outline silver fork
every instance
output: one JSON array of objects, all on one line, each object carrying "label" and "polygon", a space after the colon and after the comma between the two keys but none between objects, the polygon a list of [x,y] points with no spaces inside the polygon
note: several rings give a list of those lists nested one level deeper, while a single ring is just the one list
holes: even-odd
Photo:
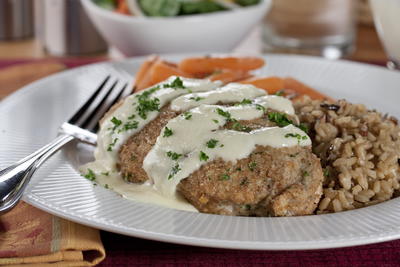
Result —
[{"label": "silver fork", "polygon": [[52,155],[66,144],[75,139],[92,144],[96,144],[97,138],[96,132],[98,128],[98,122],[109,108],[124,96],[129,93],[128,82],[124,79],[111,77],[109,74],[102,82],[91,96],[71,118],[68,122],[64,122],[60,127],[59,134],[53,141],[12,165],[0,171],[0,213],[8,212],[18,203],[22,196],[23,192],[35,171]]}]

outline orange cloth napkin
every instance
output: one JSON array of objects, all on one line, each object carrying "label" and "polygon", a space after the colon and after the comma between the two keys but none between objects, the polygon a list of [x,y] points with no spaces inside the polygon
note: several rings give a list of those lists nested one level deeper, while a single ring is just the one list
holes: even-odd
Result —
[{"label": "orange cloth napkin", "polygon": [[70,266],[93,266],[97,264],[105,258],[105,251],[101,241],[99,231],[91,228],[62,219],[35,208],[24,202],[20,202],[15,208],[8,213],[0,216],[0,266],[22,266],[26,267],[37,266],[55,266],[59,267]]},{"label": "orange cloth napkin", "polygon": [[[37,266],[55,266],[59,267],[70,266],[92,266],[97,264],[105,258],[105,251],[101,241],[99,231],[94,229],[71,222],[57,217],[37,209],[21,201],[12,211],[0,216],[0,266],[22,266],[26,267]],[[0,99],[15,91],[24,85],[48,75],[65,69],[65,65],[54,61],[45,61],[20,64],[0,69]]]}]

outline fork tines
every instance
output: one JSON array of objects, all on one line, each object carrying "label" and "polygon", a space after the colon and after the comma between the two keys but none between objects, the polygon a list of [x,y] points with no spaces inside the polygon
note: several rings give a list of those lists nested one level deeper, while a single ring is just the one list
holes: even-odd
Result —
[{"label": "fork tines", "polygon": [[69,123],[91,131],[96,132],[98,128],[98,122],[103,116],[111,107],[121,99],[130,93],[130,88],[128,88],[128,82],[124,79],[119,78],[115,78],[110,75],[108,75],[101,83],[91,96],[82,106],[71,118],[68,122]]}]

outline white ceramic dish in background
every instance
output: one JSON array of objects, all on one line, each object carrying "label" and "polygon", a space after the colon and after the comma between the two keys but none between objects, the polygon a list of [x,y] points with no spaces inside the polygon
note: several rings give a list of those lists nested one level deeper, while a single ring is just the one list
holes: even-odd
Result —
[{"label": "white ceramic dish in background", "polygon": [[90,0],[81,0],[84,7],[96,27],[109,44],[113,45],[124,54],[128,56],[132,56],[143,55],[153,53],[178,53],[193,52],[216,51],[231,51],[235,46],[239,44],[255,25],[260,21],[270,8],[271,0],[261,0],[261,4],[227,11],[196,15],[165,18],[149,17],[138,17],[122,15],[102,8],[98,6]]},{"label": "white ceramic dish in background", "polygon": [[[33,205],[48,212],[76,222],[109,231],[137,237],[169,242],[203,246],[228,248],[270,250],[317,249],[357,245],[378,242],[400,238],[400,198],[377,205],[357,210],[325,215],[279,218],[254,218],[223,216],[180,211],[123,199],[113,192],[98,186],[94,186],[76,171],[77,166],[84,161],[88,151],[87,147],[71,145],[48,161],[34,176],[24,196],[24,200]],[[68,71],[51,76],[27,86],[0,103],[0,169],[28,154],[52,139],[56,135],[58,126],[72,114],[92,92],[109,70],[113,68],[122,68],[132,73],[137,70],[144,58],[135,58],[119,62],[97,64]],[[345,98],[352,102],[365,103],[370,107],[400,117],[400,111],[398,107],[400,76],[400,72],[390,71],[380,67],[342,61],[329,61],[312,57],[296,56],[265,55],[267,65],[258,73],[268,75],[292,76],[335,98]],[[184,56],[164,56],[168,60],[177,61]]]}]

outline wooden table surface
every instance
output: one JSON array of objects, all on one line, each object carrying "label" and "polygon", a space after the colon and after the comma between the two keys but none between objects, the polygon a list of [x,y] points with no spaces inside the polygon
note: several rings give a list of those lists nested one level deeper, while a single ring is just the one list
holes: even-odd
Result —
[{"label": "wooden table surface", "polygon": [[[353,54],[348,56],[348,59],[360,61],[383,62],[386,60],[386,56],[383,50],[374,27],[360,25],[358,28],[357,35],[356,48]],[[47,58],[52,57],[46,54],[38,40],[29,40],[6,42],[0,42],[0,61],[1,59],[42,58]],[[86,58],[104,56],[104,55],[95,54],[97,55],[83,56]]]}]

